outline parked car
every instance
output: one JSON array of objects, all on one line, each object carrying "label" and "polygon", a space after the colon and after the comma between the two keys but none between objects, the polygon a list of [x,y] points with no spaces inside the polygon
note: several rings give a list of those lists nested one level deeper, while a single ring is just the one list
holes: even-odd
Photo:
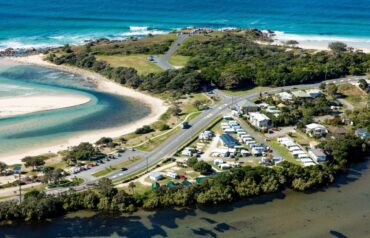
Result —
[{"label": "parked car", "polygon": [[120,171],[127,171],[128,169],[129,168],[124,167],[120,169],[122,170]]}]

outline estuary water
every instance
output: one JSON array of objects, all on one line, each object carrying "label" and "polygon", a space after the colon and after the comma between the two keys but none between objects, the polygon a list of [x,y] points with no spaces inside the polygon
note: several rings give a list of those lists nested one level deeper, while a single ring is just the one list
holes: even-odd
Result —
[{"label": "estuary water", "polygon": [[31,150],[35,148],[48,146],[72,138],[77,135],[97,130],[121,126],[144,117],[150,113],[150,109],[146,106],[136,101],[130,99],[107,93],[103,93],[95,90],[95,85],[88,82],[79,76],[51,69],[27,65],[9,65],[0,67],[0,97],[10,96],[19,95],[17,96],[34,94],[53,95],[57,96],[58,93],[81,94],[90,97],[91,101],[85,104],[67,108],[21,115],[7,118],[0,119],[0,156],[11,153]]},{"label": "estuary water", "polygon": [[39,237],[130,237],[136,238],[155,237],[177,237],[181,238],[196,237],[259,237],[264,238],[273,237],[296,238],[341,238],[350,237],[363,238],[370,237],[370,188],[369,184],[370,174],[367,161],[352,168],[346,176],[340,177],[334,185],[329,188],[311,194],[307,194],[288,191],[284,193],[269,195],[225,205],[220,205],[216,207],[205,207],[181,209],[165,209],[151,212],[141,211],[128,215],[121,216],[112,214],[98,215],[88,211],[69,214],[62,218],[58,218],[51,221],[37,224],[27,224],[21,223],[10,226],[0,227],[0,237],[20,237],[26,233],[28,238]]}]

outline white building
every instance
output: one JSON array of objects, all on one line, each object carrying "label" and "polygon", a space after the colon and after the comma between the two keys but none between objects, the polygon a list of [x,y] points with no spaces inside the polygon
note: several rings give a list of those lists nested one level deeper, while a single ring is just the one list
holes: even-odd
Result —
[{"label": "white building", "polygon": [[313,160],[317,162],[321,162],[326,161],[326,156],[324,152],[320,149],[310,149],[308,152],[308,153]]},{"label": "white building", "polygon": [[200,132],[199,138],[200,140],[204,140],[207,141],[211,139],[212,139],[213,135],[213,132],[211,131],[205,131],[201,133]]},{"label": "white building", "polygon": [[308,135],[312,137],[319,136],[321,137],[328,133],[326,127],[320,124],[315,123],[311,123],[311,124],[306,125],[306,132]]},{"label": "white building", "polygon": [[322,95],[322,91],[317,89],[312,89],[310,90],[306,90],[307,94],[311,96],[312,98],[316,98]]},{"label": "white building", "polygon": [[178,176],[179,175],[175,172],[171,170],[169,171],[167,171],[166,175],[171,178],[176,179]]},{"label": "white building", "polygon": [[296,150],[298,151],[293,151],[291,154],[295,157],[297,158],[299,155],[306,154],[306,152],[302,150]]},{"label": "white building", "polygon": [[229,150],[227,149],[229,148],[216,148],[216,149],[212,151],[211,156],[220,157],[228,157],[230,154]]},{"label": "white building", "polygon": [[225,162],[221,159],[215,159],[214,161],[214,165],[218,165],[217,166],[224,163]]},{"label": "white building", "polygon": [[264,148],[262,147],[255,147],[251,149],[252,155],[256,156],[260,156],[264,154]]},{"label": "white building", "polygon": [[266,129],[271,127],[272,125],[271,119],[266,116],[266,115],[261,113],[256,112],[254,113],[249,113],[249,120],[252,125],[259,129]]},{"label": "white building", "polygon": [[230,165],[226,163],[223,163],[218,165],[221,170],[224,170],[229,169],[232,167]]},{"label": "white building", "polygon": [[293,146],[289,148],[290,153],[291,152],[299,150],[300,150],[302,149],[298,146]]},{"label": "white building", "polygon": [[280,110],[275,106],[268,106],[266,110],[265,111],[272,114],[279,113],[280,113]]},{"label": "white building", "polygon": [[159,172],[158,172],[152,171],[154,172],[150,172],[149,175],[149,179],[154,180],[152,181],[156,181],[159,180],[163,178],[163,175]]},{"label": "white building", "polygon": [[241,156],[246,157],[250,155],[250,154],[247,150],[243,149],[244,150],[241,150],[240,154],[241,152]]},{"label": "white building", "polygon": [[181,155],[188,156],[190,157],[194,155],[195,153],[196,155],[196,150],[195,148],[187,147],[181,152]]},{"label": "white building", "polygon": [[295,96],[293,97],[307,99],[312,98],[309,94],[304,91],[300,90],[299,91],[295,91],[291,93]]},{"label": "white building", "polygon": [[280,92],[282,93],[278,93],[277,96],[283,101],[289,101],[293,99],[293,95],[291,93],[285,92]]}]

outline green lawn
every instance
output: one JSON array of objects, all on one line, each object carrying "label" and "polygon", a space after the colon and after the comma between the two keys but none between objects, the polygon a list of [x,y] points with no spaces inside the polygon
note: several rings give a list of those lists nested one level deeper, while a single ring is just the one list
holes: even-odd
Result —
[{"label": "green lawn", "polygon": [[[182,102],[180,106],[182,111],[182,115],[178,117],[173,116],[168,112],[162,115],[159,121],[152,124],[151,127],[156,129],[156,131],[143,135],[139,135],[132,133],[122,136],[128,140],[125,145],[127,147],[137,146],[145,141],[149,141],[148,142],[136,148],[136,149],[144,151],[150,151],[166,141],[169,138],[178,132],[181,128],[177,128],[167,133],[164,131],[158,131],[158,124],[166,124],[173,128],[186,118],[190,113],[192,113],[187,119],[188,122],[195,118],[202,112],[193,106],[194,101],[198,100],[202,101],[206,104],[210,105],[211,102],[207,96],[201,93],[196,94],[192,94],[192,96],[185,99],[183,103]],[[158,136],[165,133],[166,133],[164,136]],[[152,138],[157,136],[159,137],[152,139]]]},{"label": "green lawn", "polygon": [[256,88],[249,89],[233,90],[222,90],[223,92],[233,96],[239,96],[250,93],[254,93],[254,92],[270,90],[272,88],[270,87],[254,87]]},{"label": "green lawn", "polygon": [[314,141],[314,139],[309,137],[304,133],[300,131],[295,132],[297,133],[293,133],[291,137],[295,140],[298,144],[306,146],[309,146],[310,142],[313,141]]},{"label": "green lawn", "polygon": [[121,56],[123,55],[98,55],[96,56],[97,60],[100,60],[108,62],[112,67],[131,67],[136,69],[140,75],[146,75],[150,73],[156,73],[164,71],[159,67],[153,63],[148,61],[147,59],[148,55],[134,54],[136,55]]},{"label": "green lawn", "polygon": [[341,93],[346,96],[346,100],[353,105],[356,109],[360,109],[366,107],[367,98],[367,94],[362,90],[356,86],[351,84],[347,84],[349,83],[345,84],[342,84],[338,86],[338,92]]},{"label": "green lawn", "polygon": [[[139,182],[134,182],[135,185],[134,192],[138,194],[144,194],[146,192],[151,190],[151,187],[150,186],[146,186],[142,184]],[[130,189],[127,185],[127,187],[120,187],[119,190],[123,190],[130,194],[132,193],[131,187]]]},{"label": "green lawn", "polygon": [[[150,151],[154,149],[165,141],[169,138],[177,133],[177,132],[181,129],[177,128],[169,132],[162,136],[156,137],[158,138],[153,139],[146,143],[136,148],[139,150],[144,151]],[[165,131],[161,132],[164,133],[165,133]]]},{"label": "green lawn", "polygon": [[180,66],[182,67],[186,65],[190,58],[189,56],[175,55],[177,54],[173,55],[169,58],[168,62],[173,65],[176,66]]},{"label": "green lawn", "polygon": [[289,162],[300,165],[302,165],[301,163],[290,154],[289,150],[284,147],[281,145],[276,141],[271,141],[267,143],[271,148],[279,153],[283,158]]}]

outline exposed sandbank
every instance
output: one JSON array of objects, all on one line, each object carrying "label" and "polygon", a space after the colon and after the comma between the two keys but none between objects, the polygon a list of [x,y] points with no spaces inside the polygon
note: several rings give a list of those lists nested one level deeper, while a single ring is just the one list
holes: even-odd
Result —
[{"label": "exposed sandbank", "polygon": [[57,95],[34,95],[20,96],[8,97],[0,98],[0,118],[1,118],[31,113],[52,110],[71,107],[87,103],[92,100],[87,96],[75,94],[59,94]]},{"label": "exposed sandbank", "polygon": [[151,112],[145,117],[119,127],[91,131],[77,135],[73,135],[73,138],[68,139],[47,145],[40,145],[40,147],[36,149],[32,149],[24,151],[18,151],[1,155],[0,160],[8,164],[12,164],[19,163],[24,156],[32,156],[51,152],[55,153],[61,150],[64,150],[71,146],[75,146],[82,142],[87,142],[94,143],[103,136],[112,137],[116,137],[133,132],[139,127],[151,124],[158,120],[162,114],[163,114],[167,111],[168,107],[163,100],[141,92],[125,87],[106,78],[96,73],[79,68],[62,65],[55,65],[49,62],[43,60],[43,55],[32,55],[34,56],[18,57],[13,57],[8,59],[12,61],[23,64],[31,64],[60,70],[71,73],[80,75],[86,79],[95,83],[99,91],[116,94],[125,97],[129,97],[141,102],[150,108]]}]

